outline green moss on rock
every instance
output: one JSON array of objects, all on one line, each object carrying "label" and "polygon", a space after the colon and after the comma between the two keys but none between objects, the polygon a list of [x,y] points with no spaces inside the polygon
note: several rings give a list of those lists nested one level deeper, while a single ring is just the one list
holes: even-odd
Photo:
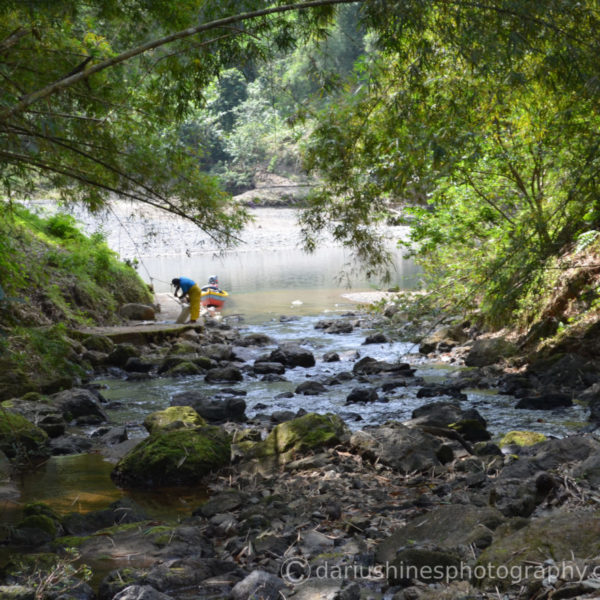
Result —
[{"label": "green moss on rock", "polygon": [[503,447],[511,445],[516,445],[521,447],[534,445],[538,443],[546,441],[547,437],[543,434],[537,432],[527,431],[515,431],[517,430],[509,432],[503,436],[499,443],[499,447]]},{"label": "green moss on rock", "polygon": [[179,376],[198,375],[202,373],[201,369],[197,365],[190,361],[183,361],[172,368],[168,370],[168,375],[175,376],[173,377]]},{"label": "green moss on rock", "polygon": [[245,441],[237,445],[236,449],[247,458],[256,459],[275,459],[278,464],[284,464],[291,461],[298,455],[305,454],[306,452],[340,443],[349,433],[345,424],[337,415],[329,414],[322,415],[314,413],[310,413],[280,424],[275,427],[264,441],[255,443]]},{"label": "green moss on rock", "polygon": [[144,421],[144,425],[151,434],[156,433],[162,430],[169,430],[187,428],[192,428],[204,426],[208,423],[190,406],[173,406],[164,410],[155,412],[147,416]]},{"label": "green moss on rock", "polygon": [[44,431],[36,426],[20,415],[3,410],[0,410],[0,449],[10,458],[39,458],[48,456],[49,452],[47,446],[48,436]]},{"label": "green moss on rock", "polygon": [[155,434],[145,439],[120,460],[111,474],[114,481],[123,487],[144,488],[198,484],[201,477],[230,463],[231,450],[229,436],[221,428],[208,426],[192,429],[180,429]]},{"label": "green moss on rock", "polygon": [[53,537],[57,535],[57,528],[55,522],[48,516],[41,514],[31,515],[24,518],[18,525],[18,529],[37,529],[43,531]]}]

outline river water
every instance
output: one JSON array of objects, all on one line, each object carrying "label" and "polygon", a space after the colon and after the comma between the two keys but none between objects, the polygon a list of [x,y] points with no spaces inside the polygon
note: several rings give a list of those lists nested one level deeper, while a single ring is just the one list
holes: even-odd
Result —
[{"label": "river water", "polygon": [[[372,284],[355,274],[348,289],[340,279],[341,272],[349,267],[347,252],[327,239],[317,253],[306,256],[300,249],[294,209],[255,209],[255,222],[249,227],[239,248],[221,253],[193,226],[170,216],[132,213],[129,205],[122,204],[100,219],[77,213],[87,231],[103,230],[110,246],[124,258],[140,260],[139,274],[159,292],[168,292],[171,278],[182,275],[191,277],[202,283],[212,274],[218,274],[221,287],[231,293],[222,314],[248,333],[255,332],[266,333],[278,342],[293,341],[312,349],[318,364],[310,369],[298,368],[286,371],[286,382],[268,383],[248,378],[236,387],[245,391],[248,417],[279,410],[336,412],[353,428],[381,423],[387,420],[408,420],[414,408],[437,399],[417,399],[417,386],[395,389],[379,402],[363,405],[345,405],[345,399],[355,382],[328,387],[328,392],[318,396],[278,397],[284,392],[291,392],[303,381],[351,370],[357,356],[367,356],[386,361],[407,360],[418,368],[416,375],[433,382],[451,377],[457,367],[423,361],[413,344],[401,342],[364,346],[363,341],[370,330],[357,327],[351,334],[332,335],[314,327],[321,318],[339,318],[357,305],[344,296],[349,292],[362,292],[375,289]],[[78,510],[83,512],[103,506],[125,493],[114,486],[108,477],[112,466],[97,454],[53,458],[38,472],[24,476],[20,484],[22,502],[46,500],[59,511]],[[223,386],[206,384],[201,376],[174,379],[164,378],[140,382],[128,382],[121,378],[99,379],[103,394],[108,400],[121,403],[121,408],[108,411],[112,423],[127,426],[130,438],[142,437],[147,434],[140,424],[148,413],[168,407],[173,394],[200,388],[217,394]],[[580,427],[585,418],[585,411],[579,406],[554,412],[514,410],[515,399],[487,390],[468,390],[468,399],[462,406],[476,408],[486,418],[490,432],[497,436],[514,429],[524,429],[562,436]],[[137,494],[135,498],[156,514],[185,511],[206,494],[204,490],[182,490],[169,494]],[[402,289],[413,289],[419,286],[419,269],[397,252],[392,284]],[[395,250],[395,241],[408,235],[405,227],[388,227],[390,249]],[[336,363],[325,363],[319,360],[324,353],[336,350],[342,359]],[[248,362],[267,350],[240,350]]]}]

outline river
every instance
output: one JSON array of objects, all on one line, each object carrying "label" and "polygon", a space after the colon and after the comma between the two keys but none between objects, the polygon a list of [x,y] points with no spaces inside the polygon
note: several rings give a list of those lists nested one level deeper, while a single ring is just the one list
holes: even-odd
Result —
[{"label": "river", "polygon": [[[254,209],[255,220],[244,234],[244,243],[234,250],[220,252],[193,226],[173,217],[131,213],[129,205],[121,204],[110,214],[99,219],[77,214],[88,233],[102,228],[110,246],[124,258],[139,260],[139,274],[159,292],[168,292],[171,277],[185,275],[204,283],[212,273],[219,276],[221,287],[231,293],[223,315],[235,318],[235,325],[247,331],[265,333],[278,341],[295,341],[309,347],[318,359],[327,351],[337,351],[342,360],[337,363],[318,362],[312,369],[293,369],[286,372],[287,381],[277,383],[248,379],[237,386],[246,390],[247,416],[279,410],[337,412],[353,428],[381,423],[390,419],[407,420],[416,407],[436,399],[417,399],[418,387],[399,388],[388,394],[383,402],[346,406],[345,399],[354,382],[333,386],[323,395],[281,397],[282,392],[289,392],[308,377],[317,378],[351,370],[357,354],[390,361],[407,360],[419,368],[416,374],[430,381],[441,381],[458,370],[455,366],[424,361],[413,344],[400,342],[362,346],[368,330],[357,328],[350,334],[338,335],[326,334],[314,327],[320,319],[338,317],[357,306],[344,296],[349,292],[373,290],[375,286],[355,274],[348,289],[340,279],[340,273],[348,268],[349,254],[328,239],[314,255],[306,255],[300,250],[294,209]],[[109,477],[112,466],[96,454],[52,458],[41,470],[23,476],[19,484],[23,503],[38,500],[49,502],[59,511],[78,510],[83,512],[103,506],[125,493],[113,485]],[[174,379],[163,378],[140,382],[129,382],[119,378],[101,378],[97,382],[108,400],[121,403],[121,408],[108,411],[112,423],[126,425],[131,438],[146,436],[141,423],[146,414],[166,407],[175,393],[207,385],[200,376]],[[489,390],[468,390],[466,405],[476,408],[488,421],[488,428],[495,436],[517,428],[561,436],[578,428],[585,419],[584,409],[578,406],[560,411],[544,412],[513,409],[516,400]],[[171,494],[137,494],[136,498],[157,516],[185,511],[206,494],[204,490],[181,490]],[[396,261],[392,284],[402,289],[413,289],[419,285],[419,269],[396,251]],[[396,240],[408,235],[406,228],[391,226],[388,230],[390,249],[394,250]]]}]

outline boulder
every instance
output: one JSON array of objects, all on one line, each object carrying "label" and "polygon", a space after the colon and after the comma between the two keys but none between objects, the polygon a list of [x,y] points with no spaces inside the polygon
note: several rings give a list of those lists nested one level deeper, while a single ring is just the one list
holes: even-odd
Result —
[{"label": "boulder", "polygon": [[494,364],[504,359],[514,356],[517,352],[517,348],[515,344],[501,337],[494,338],[482,338],[475,341],[465,359],[465,365],[473,367],[481,367]]},{"label": "boulder", "polygon": [[204,378],[206,382],[237,382],[243,380],[243,376],[240,370],[236,367],[232,366],[215,368],[209,370],[206,374]]},{"label": "boulder", "polygon": [[409,375],[415,372],[408,363],[399,362],[395,363],[389,363],[385,361],[379,361],[371,357],[367,356],[356,362],[353,367],[353,373],[356,375],[370,375],[382,373],[389,373]]},{"label": "boulder", "polygon": [[431,334],[423,338],[419,347],[420,354],[428,354],[437,350],[441,352],[446,352],[468,340],[468,337],[461,326],[446,326],[438,329]]},{"label": "boulder", "polygon": [[231,451],[229,438],[225,432],[217,427],[206,426],[193,429],[180,429],[159,433],[146,438],[119,461],[111,473],[111,477],[117,484],[127,488],[142,488],[146,489],[182,485],[197,485],[201,477],[229,464]]},{"label": "boulder", "polygon": [[92,391],[84,388],[74,388],[57,393],[51,396],[51,401],[53,405],[59,409],[64,416],[65,420],[69,422],[80,417],[94,416],[98,418],[100,422],[106,421],[107,417],[98,402],[97,397]]},{"label": "boulder", "polygon": [[126,362],[123,369],[129,372],[146,373],[150,372],[154,368],[155,364],[151,361],[145,360],[141,358],[137,357],[130,357]]},{"label": "boulder", "polygon": [[56,456],[63,455],[79,454],[87,451],[91,449],[93,445],[92,441],[88,436],[68,434],[50,440],[48,446],[51,452],[51,454]]},{"label": "boulder", "polygon": [[316,363],[313,353],[296,344],[291,343],[289,344],[283,344],[278,348],[272,351],[267,359],[271,362],[279,362],[286,366],[286,367],[293,368],[297,366],[308,368],[314,366]]},{"label": "boulder", "polygon": [[309,413],[302,416],[280,424],[274,427],[265,440],[260,442],[242,442],[236,447],[237,451],[247,459],[257,459],[273,466],[286,464],[298,456],[317,449],[338,444],[348,438],[349,432],[345,424],[337,415]]},{"label": "boulder", "polygon": [[346,398],[346,404],[361,403],[371,402],[375,402],[379,400],[378,394],[375,388],[371,387],[366,387],[361,387],[353,388]]},{"label": "boulder", "polygon": [[144,422],[144,426],[151,434],[163,431],[176,429],[200,427],[206,425],[206,421],[190,406],[172,406],[166,409],[152,413],[145,418]]},{"label": "boulder", "polygon": [[98,352],[105,354],[109,354],[113,350],[115,345],[113,341],[106,336],[98,335],[90,335],[84,339],[82,343],[84,347],[91,351]]},{"label": "boulder", "polygon": [[369,427],[353,433],[350,439],[350,445],[353,450],[362,456],[370,460],[379,462],[404,473],[427,470],[442,464],[437,455],[442,446],[442,442],[432,436],[415,429],[411,429],[400,423],[390,422],[378,427]]},{"label": "boulder", "polygon": [[559,408],[573,406],[573,403],[571,394],[556,392],[549,392],[534,396],[529,396],[521,398],[515,406],[518,409],[541,410],[551,410]]},{"label": "boulder", "polygon": [[254,600],[258,598],[262,600],[279,600],[283,597],[280,591],[285,589],[286,585],[281,579],[274,575],[265,571],[256,570],[235,585],[230,593],[233,600]]},{"label": "boulder", "polygon": [[430,383],[420,388],[417,393],[417,397],[420,398],[437,397],[446,395],[460,400],[465,401],[468,399],[466,394],[461,391],[463,386],[461,384],[441,383]]},{"label": "boulder", "polygon": [[260,333],[253,333],[246,335],[237,340],[237,344],[244,347],[253,346],[261,347],[269,345],[274,343],[272,339],[268,335]]},{"label": "boulder", "polygon": [[107,508],[86,513],[82,513],[74,512],[64,515],[61,520],[63,526],[66,534],[73,536],[82,536],[91,534],[97,531],[118,525],[145,521],[150,518],[139,505],[129,498],[123,498],[110,504]]},{"label": "boulder", "polygon": [[551,515],[533,520],[515,531],[501,526],[496,531],[493,542],[478,558],[477,565],[482,567],[477,570],[484,575],[480,580],[481,585],[505,589],[515,584],[523,585],[528,578],[525,574],[527,565],[542,564],[550,558],[557,564],[567,561],[597,556],[600,552],[600,512],[582,509],[566,511],[554,511]]},{"label": "boulder", "polygon": [[48,442],[48,435],[40,428],[36,426],[21,415],[2,410],[0,413],[0,449],[7,457],[12,459],[17,458],[21,460],[25,460],[45,458],[49,455]]},{"label": "boulder", "polygon": [[317,381],[310,380],[303,382],[297,386],[294,393],[302,395],[319,395],[327,391],[326,387],[321,383]]},{"label": "boulder", "polygon": [[120,316],[129,320],[148,321],[155,320],[155,311],[154,307],[148,305],[136,303],[129,303],[121,306],[118,311]]},{"label": "boulder", "polygon": [[257,375],[274,374],[283,375],[285,371],[285,367],[282,363],[278,362],[256,362],[253,366],[253,372]]},{"label": "boulder", "polygon": [[114,596],[112,600],[173,600],[172,596],[163,593],[148,585],[131,585],[122,590]]},{"label": "boulder", "polygon": [[390,341],[386,335],[380,332],[367,336],[362,345],[379,344],[384,344]]},{"label": "boulder", "polygon": [[325,353],[322,358],[323,362],[329,363],[330,362],[338,362],[340,361],[340,357],[338,353],[334,351],[330,351]]},{"label": "boulder", "polygon": [[2,409],[12,413],[21,415],[47,433],[49,437],[57,437],[63,434],[66,428],[66,423],[61,412],[57,407],[52,405],[51,400],[46,396],[32,392],[18,399],[13,399],[5,401],[1,404]]},{"label": "boulder", "polygon": [[106,359],[107,364],[121,368],[124,368],[130,358],[140,356],[140,350],[132,344],[126,343],[122,343],[116,345],[108,355]]},{"label": "boulder", "polygon": [[234,422],[246,422],[246,417],[245,413],[246,407],[246,403],[244,399],[239,397],[231,397],[222,399],[206,397],[202,392],[184,392],[174,395],[170,403],[171,406],[191,406],[198,414],[209,422],[215,423]]},{"label": "boulder", "polygon": [[344,334],[351,333],[354,328],[354,323],[350,321],[346,320],[338,319],[321,320],[315,324],[315,329],[322,329],[325,333],[334,334]]},{"label": "boulder", "polygon": [[515,445],[519,447],[530,446],[546,441],[547,437],[543,434],[538,432],[513,430],[506,433],[501,439],[498,444],[500,448]]}]

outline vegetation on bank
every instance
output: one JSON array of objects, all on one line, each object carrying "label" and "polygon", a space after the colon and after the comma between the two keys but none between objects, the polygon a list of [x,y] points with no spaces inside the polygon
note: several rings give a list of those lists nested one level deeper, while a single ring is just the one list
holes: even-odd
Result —
[{"label": "vegetation on bank", "polygon": [[2,293],[0,300],[0,396],[5,397],[7,392],[50,391],[70,386],[73,376],[84,374],[84,367],[74,361],[73,342],[68,335],[69,329],[87,325],[114,324],[121,322],[118,312],[119,305],[132,302],[152,303],[153,299],[149,290],[133,268],[121,262],[99,233],[87,238],[79,229],[71,216],[59,213],[48,217],[37,216],[19,205],[2,208],[0,224],[0,286]]}]

